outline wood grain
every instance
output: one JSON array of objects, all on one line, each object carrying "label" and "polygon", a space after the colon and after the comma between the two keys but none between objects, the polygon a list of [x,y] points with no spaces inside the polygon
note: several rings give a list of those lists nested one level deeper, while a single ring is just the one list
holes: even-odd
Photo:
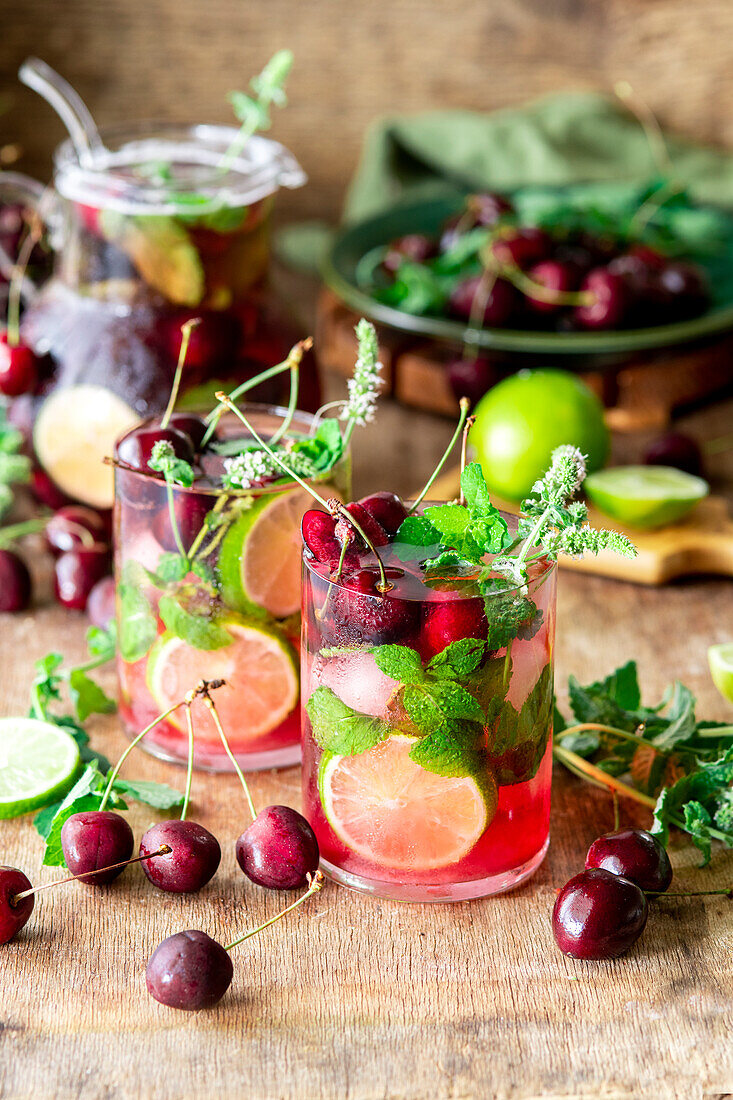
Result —
[{"label": "wood grain", "polygon": [[[175,930],[198,927],[224,940],[274,914],[284,900],[246,883],[236,867],[232,843],[246,821],[244,801],[233,777],[195,778],[193,814],[220,837],[224,854],[220,872],[199,896],[176,898],[152,890],[139,867],[129,869],[115,885],[100,890],[71,886],[41,896],[31,922],[16,942],[0,950],[0,1098],[176,1098],[201,1096],[351,1100],[487,1097],[628,1100],[698,1100],[728,1093],[733,1085],[733,906],[719,898],[658,903],[642,940],[628,956],[615,962],[579,965],[557,953],[548,920],[557,887],[581,867],[588,842],[613,822],[609,797],[557,771],[550,856],[532,881],[513,895],[453,906],[409,906],[370,900],[330,885],[305,909],[236,950],[234,987],[216,1010],[191,1017],[161,1008],[144,991],[145,960],[160,940]],[[569,672],[590,680],[636,655],[646,697],[656,700],[667,682],[678,676],[698,694],[700,715],[732,718],[712,687],[705,661],[705,646],[731,638],[733,585],[707,579],[651,591],[620,582],[563,573],[560,584],[557,661],[560,706]],[[385,403],[374,431],[357,438],[357,492],[381,484],[406,492],[423,478],[450,433],[451,424]],[[0,619],[0,709],[5,715],[25,710],[32,661],[55,646],[71,660],[83,657],[84,620],[50,606],[43,595],[32,613]],[[61,875],[40,867],[40,844],[27,819],[2,824],[2,861],[23,867],[39,884]],[[676,837],[671,856],[681,885],[722,886],[733,881],[733,855],[716,851],[712,869],[698,873],[690,846]],[[298,769],[253,776],[254,801],[300,804]],[[125,744],[114,717],[90,722],[93,743],[114,759]],[[127,773],[182,785],[183,771],[137,754]],[[697,415],[698,431],[716,433],[725,408]],[[155,814],[136,806],[131,818],[138,837]],[[623,807],[627,820],[645,822],[644,811]]]}]

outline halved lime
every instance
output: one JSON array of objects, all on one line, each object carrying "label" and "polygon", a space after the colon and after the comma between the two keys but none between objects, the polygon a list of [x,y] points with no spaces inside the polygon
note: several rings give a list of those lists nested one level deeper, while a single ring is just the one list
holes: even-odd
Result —
[{"label": "halved lime", "polygon": [[584,482],[584,488],[591,502],[602,512],[620,523],[641,529],[650,529],[673,523],[683,516],[709,493],[709,485],[705,480],[672,467],[639,465],[608,468],[589,475]]},{"label": "halved lime", "polygon": [[52,723],[24,717],[9,717],[0,720],[0,819],[14,818],[47,804],[62,796],[69,787],[79,764],[79,749],[73,738],[60,727]]},{"label": "halved lime", "polygon": [[713,682],[720,693],[729,702],[733,703],[733,641],[710,646],[708,650],[708,661]]},{"label": "halved lime", "polygon": [[473,848],[494,816],[497,804],[488,805],[475,780],[469,777],[449,778],[427,771],[411,760],[409,754],[416,739],[400,734],[395,734],[367,752],[357,756],[323,755],[319,772],[319,793],[327,820],[338,837],[349,848],[376,865],[406,871],[420,871],[447,866],[457,862]]},{"label": "halved lime", "polygon": [[300,610],[301,539],[300,528],[302,517],[311,505],[311,496],[304,490],[297,486],[273,495],[263,495],[237,519],[227,533],[222,543],[218,564],[222,598],[230,606],[246,614],[254,607],[263,609],[275,618],[284,618]]},{"label": "halved lime", "polygon": [[[232,635],[232,644],[213,650],[198,650],[171,633],[162,635],[155,644],[148,659],[147,680],[149,690],[162,712],[166,710],[202,680],[224,679],[227,685],[216,693],[216,706],[222,724],[232,748],[246,751],[254,740],[267,734],[285,720],[296,705],[299,693],[299,678],[295,652],[281,633],[232,617],[220,622]],[[197,741],[220,745],[220,737],[207,707],[199,700],[195,700],[191,707]],[[168,721],[185,729],[185,715],[178,711]]]}]

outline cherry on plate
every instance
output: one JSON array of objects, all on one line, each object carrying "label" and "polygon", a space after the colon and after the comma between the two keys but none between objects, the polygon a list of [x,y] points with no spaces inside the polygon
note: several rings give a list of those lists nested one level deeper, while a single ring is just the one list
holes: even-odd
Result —
[{"label": "cherry on plate", "polygon": [[7,549],[0,549],[0,612],[15,612],[25,610],[30,602],[32,587],[31,577],[27,567],[24,562],[14,551]]},{"label": "cherry on plate", "polygon": [[646,924],[648,912],[647,899],[638,885],[605,869],[594,868],[582,872],[570,879],[558,894],[552,914],[552,930],[557,945],[564,954],[577,959],[609,959],[625,954],[638,939]]},{"label": "cherry on plate", "polygon": [[[541,261],[532,267],[528,274],[532,281],[542,286],[551,294],[563,294],[574,290],[577,285],[577,273],[569,263],[564,263],[555,259]],[[545,314],[555,312],[563,306],[562,301],[552,301],[545,298],[533,297],[530,292],[526,297],[526,303],[529,309],[536,313]]]},{"label": "cherry on plate", "polygon": [[586,857],[586,869],[600,868],[630,880],[644,891],[663,892],[667,890],[671,882],[673,874],[667,851],[657,838],[645,830],[627,827],[603,835],[592,842]]},{"label": "cherry on plate", "polygon": [[240,836],[236,843],[236,857],[240,867],[246,876],[257,884],[270,889],[287,890],[306,885],[308,874],[313,875],[318,868],[320,855],[317,839],[308,821],[299,813],[290,807],[277,805],[267,807],[259,812],[254,820]]},{"label": "cherry on plate", "polygon": [[424,234],[409,234],[391,241],[382,263],[385,270],[391,274],[395,274],[402,262],[406,260],[418,263],[422,263],[434,256],[437,250],[433,241]]},{"label": "cherry on plate", "polygon": [[[61,829],[61,844],[66,864],[71,874],[78,876],[80,881],[90,885],[102,885],[110,883],[120,875],[125,868],[110,866],[130,859],[134,848],[134,837],[131,827],[125,818],[113,811],[87,811],[74,814],[67,819]],[[91,873],[100,868],[109,868],[99,873]]]},{"label": "cherry on plate", "polygon": [[596,268],[583,279],[580,290],[592,295],[593,300],[585,305],[577,306],[573,313],[574,320],[582,327],[589,330],[603,330],[617,328],[624,319],[627,303],[627,295],[623,277],[607,268]]},{"label": "cherry on plate", "polygon": [[552,247],[552,241],[547,232],[535,227],[511,228],[500,235],[492,242],[491,249],[492,254],[499,263],[511,266],[525,267],[538,262],[548,257]]},{"label": "cherry on plate", "polygon": [[390,536],[394,536],[408,514],[404,503],[398,495],[388,491],[380,491],[360,499],[358,503],[381,527]]},{"label": "cherry on plate", "polygon": [[[518,308],[519,297],[512,284],[498,277],[486,294],[483,289],[482,276],[477,275],[468,277],[457,284],[450,296],[449,303],[450,311],[457,317],[468,320],[473,317],[476,324],[488,326],[501,326],[506,324]],[[474,316],[474,311],[478,311],[478,315]]]},{"label": "cherry on plate", "polygon": [[48,521],[45,530],[46,539],[52,551],[57,554],[81,547],[105,543],[107,538],[107,526],[104,519],[95,511],[85,506],[77,505],[60,507]]},{"label": "cherry on plate", "polygon": [[169,1007],[187,1011],[196,1011],[212,1007],[221,1000],[231,984],[233,973],[233,966],[229,955],[223,946],[202,931],[187,930],[168,937],[158,946],[148,962],[146,969],[146,985],[151,996],[159,1002]]},{"label": "cherry on plate", "polygon": [[89,547],[82,547],[64,552],[57,558],[54,569],[54,592],[56,600],[66,608],[76,610],[85,610],[92,588],[109,572],[110,560],[109,550],[107,546],[95,544]]},{"label": "cherry on plate", "polygon": [[215,837],[201,825],[192,821],[172,819],[155,824],[142,836],[139,852],[142,857],[150,856],[164,845],[170,846],[171,852],[143,860],[142,865],[146,875],[153,885],[164,891],[174,893],[186,893],[199,891],[215,874],[221,860],[221,849]]},{"label": "cherry on plate", "polygon": [[38,381],[38,368],[36,356],[31,349],[22,343],[12,344],[8,343],[8,335],[7,330],[0,334],[0,394],[9,397],[17,397],[33,391]]},{"label": "cherry on plate", "polygon": [[15,896],[28,890],[32,889],[32,885],[24,873],[18,869],[8,866],[0,866],[0,944],[4,944],[10,941],[27,922],[34,908],[35,898],[33,894],[13,904]]}]

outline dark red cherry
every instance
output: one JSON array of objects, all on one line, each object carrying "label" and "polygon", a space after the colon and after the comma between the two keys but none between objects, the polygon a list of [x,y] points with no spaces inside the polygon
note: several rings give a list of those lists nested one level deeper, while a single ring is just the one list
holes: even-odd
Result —
[{"label": "dark red cherry", "polygon": [[467,397],[472,405],[476,404],[498,379],[496,368],[484,356],[475,358],[463,358],[450,360],[446,365],[448,380],[455,397],[459,400],[463,397]]},{"label": "dark red cherry", "polygon": [[79,876],[79,880],[90,885],[102,885],[110,883],[122,873],[124,866],[97,873],[93,872],[130,859],[134,848],[134,838],[132,830],[126,819],[119,814],[111,811],[88,811],[74,814],[66,820],[61,830],[61,843],[65,861],[71,874]]},{"label": "dark red cherry", "polygon": [[173,819],[155,824],[143,836],[140,843],[140,856],[149,856],[163,845],[169,846],[172,851],[141,862],[145,873],[153,885],[166,892],[185,893],[198,891],[212,878],[219,866],[221,855],[219,843],[209,831],[199,824],[188,820],[182,821]]},{"label": "dark red cherry", "polygon": [[381,491],[360,499],[358,503],[381,527],[390,536],[394,536],[407,515],[407,509],[400,497],[390,491]]},{"label": "dark red cherry", "polygon": [[[304,514],[301,527],[303,540],[307,548],[317,561],[327,564],[332,568],[336,567],[341,556],[342,545],[336,535],[336,520],[331,514],[321,510],[311,509]],[[351,549],[346,552],[345,564],[352,567],[358,564],[358,555]]]},{"label": "dark red cherry", "polygon": [[187,1011],[196,1011],[212,1007],[220,1001],[230,986],[233,975],[233,966],[228,953],[223,946],[202,931],[188,930],[169,936],[157,947],[146,966],[146,983],[148,991],[153,998],[166,1006]]},{"label": "dark red cherry", "polygon": [[[352,502],[346,505],[346,510],[354,518],[374,547],[388,545],[389,537],[386,531],[367,509],[359,502]],[[366,551],[367,546],[355,527],[344,517],[339,517],[336,524],[335,533],[340,543],[346,540],[351,543],[357,551]]]},{"label": "dark red cherry", "polygon": [[52,551],[57,554],[80,547],[104,544],[107,538],[107,526],[104,519],[96,512],[84,506],[71,505],[60,508],[48,521],[45,531],[47,541]]},{"label": "dark red cherry", "polygon": [[0,549],[0,612],[13,612],[25,610],[29,606],[32,590],[32,583],[29,571],[23,560],[12,550]]},{"label": "dark red cherry", "polygon": [[[562,294],[572,291],[577,285],[577,274],[571,265],[557,260],[552,259],[542,261],[531,268],[528,273],[529,277],[532,281],[545,287],[549,293]],[[551,301],[528,294],[526,298],[527,305],[533,312],[545,314],[555,312],[562,307],[562,302],[556,301]]]},{"label": "dark red cherry", "polygon": [[72,503],[71,499],[62,491],[42,468],[37,467],[32,470],[30,486],[32,494],[38,502],[44,504],[55,511]]},{"label": "dark red cherry", "polygon": [[450,644],[464,638],[487,638],[488,627],[483,601],[480,597],[470,598],[447,599],[426,604],[424,621],[420,636],[421,644],[424,648],[424,656],[432,656],[440,652]]},{"label": "dark red cherry", "polygon": [[681,320],[696,316],[706,308],[710,298],[707,280],[701,268],[691,263],[680,261],[666,262],[658,273],[658,280],[661,291],[670,301],[670,320]]},{"label": "dark red cherry", "polygon": [[644,464],[669,466],[674,467],[694,475],[700,476],[703,471],[703,456],[700,448],[694,439],[681,432],[669,432],[651,443],[644,454]]},{"label": "dark red cherry", "polygon": [[170,443],[177,458],[193,464],[195,457],[193,444],[189,436],[174,428],[170,427],[163,429],[158,426],[153,425],[138,427],[126,435],[117,445],[117,456],[121,461],[137,470],[149,471],[149,463],[155,444],[161,441]]},{"label": "dark red cherry", "polygon": [[[206,494],[176,488],[173,492],[173,509],[181,541],[185,550],[188,551],[202,527],[206,516],[213,506],[214,499]],[[178,547],[173,530],[169,509],[165,508],[157,513],[152,525],[153,533],[157,541],[165,550],[176,551]]]},{"label": "dark red cherry", "polygon": [[587,869],[600,868],[630,880],[644,891],[657,892],[666,891],[671,883],[673,872],[666,850],[656,837],[642,829],[627,827],[603,835],[594,841],[588,851],[585,865]]},{"label": "dark red cherry", "polygon": [[424,234],[408,234],[391,241],[382,263],[385,270],[391,274],[395,274],[401,263],[406,260],[418,263],[422,263],[434,256],[437,250],[434,242]]},{"label": "dark red cherry", "polygon": [[8,343],[8,335],[7,330],[0,334],[0,394],[9,397],[16,397],[33,391],[38,381],[38,367],[36,357],[31,349],[22,343],[12,344]]},{"label": "dark red cherry", "polygon": [[5,944],[13,938],[27,922],[34,908],[35,898],[32,894],[14,903],[15,896],[27,890],[32,889],[32,885],[24,873],[18,869],[8,866],[0,866],[0,944]]},{"label": "dark red cherry", "polygon": [[86,614],[91,624],[106,631],[115,618],[116,610],[116,590],[113,576],[107,576],[96,582],[89,595],[86,607]]},{"label": "dark red cherry", "polygon": [[208,427],[204,418],[194,414],[180,413],[173,412],[169,419],[169,426],[181,432],[190,438],[196,452],[200,451],[203,439]]},{"label": "dark red cherry", "polygon": [[290,807],[274,805],[262,810],[236,841],[236,858],[243,873],[254,882],[269,889],[287,890],[306,885],[308,874],[314,874],[318,868],[320,855],[317,839],[308,821],[299,813]]},{"label": "dark red cherry", "polygon": [[56,600],[65,607],[76,610],[84,610],[92,590],[97,582],[109,572],[110,564],[110,556],[108,546],[95,544],[89,547],[82,547],[64,552],[57,558],[54,569],[54,592]]},{"label": "dark red cherry", "polygon": [[[487,295],[483,288],[484,284],[480,275],[467,277],[456,286],[450,296],[449,305],[450,311],[456,316],[466,320],[472,319],[477,325],[500,326],[505,325],[516,311],[519,301],[519,297],[514,287],[508,282],[500,278],[496,279]],[[478,315],[474,317],[474,301]]]},{"label": "dark red cherry", "polygon": [[[380,594],[377,586],[380,579],[378,568],[369,566],[344,577],[342,585],[333,589],[321,626],[325,645],[344,645],[397,643],[415,629],[419,616],[419,604],[387,594]],[[401,570],[386,570],[388,579],[396,573],[402,574]]]},{"label": "dark red cherry", "polygon": [[456,245],[463,233],[478,226],[493,227],[506,215],[512,213],[514,209],[512,203],[504,196],[495,192],[484,192],[468,196],[464,209],[460,211],[445,222],[441,234],[439,247],[441,252],[447,252]]},{"label": "dark red cherry", "polygon": [[627,302],[627,296],[623,277],[605,268],[596,268],[583,279],[580,290],[591,295],[593,299],[589,304],[576,307],[573,314],[575,320],[581,327],[591,330],[603,330],[615,328],[623,321]]},{"label": "dark red cherry", "polygon": [[505,233],[501,233],[492,243],[491,252],[498,262],[510,266],[518,266],[524,268],[548,257],[552,248],[552,239],[544,230],[534,227],[508,229]]},{"label": "dark red cherry", "polygon": [[637,941],[645,926],[648,913],[647,900],[642,890],[634,883],[607,870],[594,868],[582,872],[570,879],[558,894],[552,914],[552,925],[555,941],[563,953],[577,959],[610,959],[625,953]]}]

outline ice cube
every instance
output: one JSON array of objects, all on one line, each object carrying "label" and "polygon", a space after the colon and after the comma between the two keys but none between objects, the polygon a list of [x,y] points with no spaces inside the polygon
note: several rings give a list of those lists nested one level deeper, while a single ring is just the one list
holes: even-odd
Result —
[{"label": "ice cube", "polygon": [[387,676],[377,667],[373,656],[369,651],[355,650],[341,655],[329,657],[318,656],[313,663],[310,687],[311,693],[319,684],[330,688],[346,705],[359,712],[377,717],[386,717],[387,704],[394,691],[398,686],[398,682]]}]

